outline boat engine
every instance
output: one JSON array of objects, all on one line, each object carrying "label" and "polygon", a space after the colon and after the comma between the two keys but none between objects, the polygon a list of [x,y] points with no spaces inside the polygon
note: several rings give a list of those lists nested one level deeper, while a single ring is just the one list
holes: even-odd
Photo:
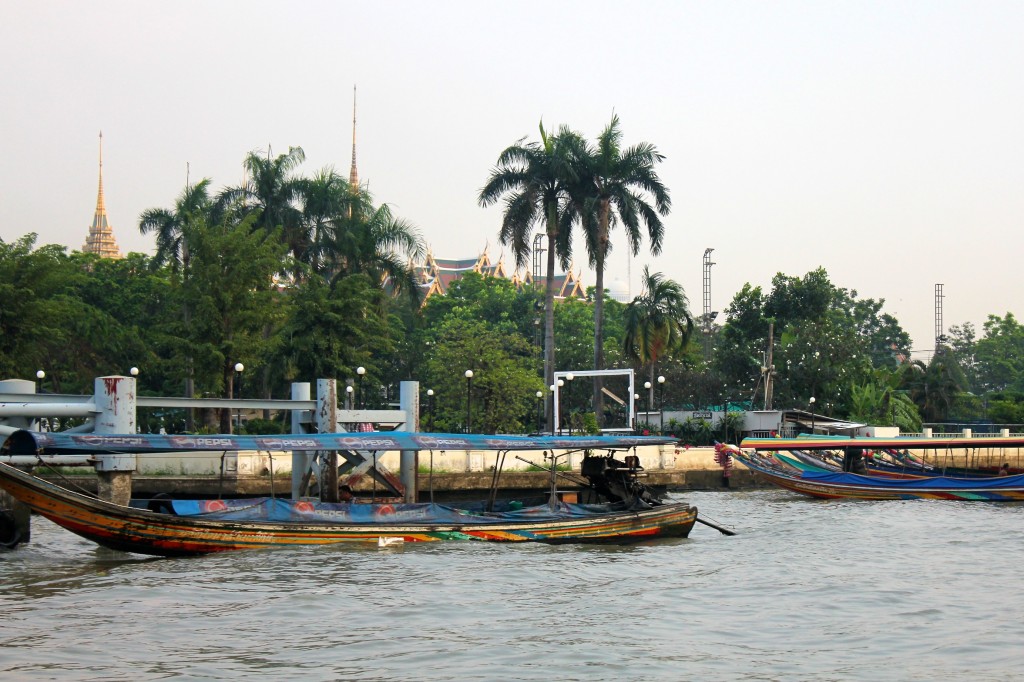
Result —
[{"label": "boat engine", "polygon": [[625,457],[623,462],[611,456],[600,456],[586,455],[581,464],[581,473],[589,482],[593,490],[611,502],[623,501],[630,503],[639,500],[649,505],[662,504],[662,499],[657,493],[638,481],[638,472],[642,472],[644,468],[639,465],[639,458],[634,455]]}]

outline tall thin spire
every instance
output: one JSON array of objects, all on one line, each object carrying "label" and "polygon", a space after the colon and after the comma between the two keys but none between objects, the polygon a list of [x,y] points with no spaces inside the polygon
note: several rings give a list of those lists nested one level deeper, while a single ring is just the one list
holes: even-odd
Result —
[{"label": "tall thin spire", "polygon": [[120,258],[121,255],[108,220],[104,196],[102,158],[102,130],[99,134],[99,177],[97,203],[92,224],[90,225],[83,251],[89,253],[94,253],[104,258]]},{"label": "tall thin spire", "polygon": [[352,156],[349,182],[352,190],[358,190],[359,186],[356,158],[356,87],[354,84],[353,89],[353,113],[352,136]]}]

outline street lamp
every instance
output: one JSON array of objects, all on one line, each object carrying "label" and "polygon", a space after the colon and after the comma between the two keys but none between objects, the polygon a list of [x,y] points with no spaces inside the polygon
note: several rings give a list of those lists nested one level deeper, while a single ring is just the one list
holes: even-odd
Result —
[{"label": "street lamp", "polygon": [[[553,405],[553,409],[552,414],[554,414],[554,404],[555,396],[556,384],[551,384],[549,388]],[[551,435],[555,435],[554,426],[554,420],[553,418],[550,424]]]},{"label": "street lamp", "polygon": [[350,384],[345,387],[347,402],[347,409],[355,409],[354,396],[354,387]]},{"label": "street lamp", "polygon": [[[557,435],[562,435],[561,430],[562,432],[562,421],[561,398],[561,393],[559,390],[559,408],[558,412],[559,416],[558,423],[559,421],[559,434]],[[565,384],[562,379],[558,379],[556,383],[558,388],[561,389]]]},{"label": "street lamp", "polygon": [[[234,369],[237,375],[238,387],[237,395],[241,399],[242,389],[242,373],[244,370],[244,366],[242,362],[238,362],[234,365]],[[238,425],[236,430],[241,431],[241,409],[239,406],[237,414],[237,419]]]},{"label": "street lamp", "polygon": [[809,411],[811,412],[812,420],[812,436],[815,432],[815,415],[813,410],[815,402],[815,397],[811,396],[809,400]]},{"label": "street lamp", "polygon": [[566,386],[566,415],[569,426],[569,435],[573,435],[573,428],[571,416],[572,412],[571,395],[572,387],[572,383],[575,377],[573,373],[569,373],[565,375],[566,382],[570,382]]},{"label": "street lamp", "polygon": [[640,397],[640,393],[634,393],[633,397],[634,403],[634,414],[632,427],[635,432],[637,428],[637,419],[636,415],[639,405]]},{"label": "street lamp", "polygon": [[434,392],[433,389],[428,389],[426,393],[428,398],[428,409],[427,430],[432,432],[433,422]]},{"label": "street lamp", "polygon": [[37,393],[42,393],[42,382],[46,375],[45,371],[40,369],[36,373],[36,377],[38,381]]},{"label": "street lamp", "polygon": [[139,368],[134,366],[130,368],[129,372],[132,377],[137,377],[139,374]]},{"label": "street lamp", "polygon": [[663,375],[659,375],[657,379],[659,386],[659,410],[660,414],[659,418],[660,434],[664,436],[664,407],[663,396],[664,386],[666,379]]},{"label": "street lamp", "polygon": [[537,413],[536,432],[540,434],[541,426],[542,415],[543,395],[543,391],[539,390],[536,392],[537,404]]},{"label": "street lamp", "polygon": [[466,424],[466,433],[472,433],[471,400],[471,385],[473,374],[474,376],[473,370],[465,370],[464,376],[465,375],[467,382],[467,398],[466,407],[467,411]]},{"label": "street lamp", "polygon": [[646,419],[649,420],[651,411],[652,385],[651,381],[645,381],[644,386],[647,396],[647,406]]},{"label": "street lamp", "polygon": [[360,366],[356,368],[357,378],[357,382],[359,406],[361,409],[365,407],[365,398],[361,386],[363,378],[366,372],[366,367]]}]

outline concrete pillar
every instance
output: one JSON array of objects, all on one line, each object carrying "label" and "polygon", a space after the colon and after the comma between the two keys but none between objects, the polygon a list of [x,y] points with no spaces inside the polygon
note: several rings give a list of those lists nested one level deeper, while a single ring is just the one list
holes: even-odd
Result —
[{"label": "concrete pillar", "polygon": [[[416,432],[420,431],[419,416],[419,381],[401,381],[400,386],[400,409],[406,414],[405,430],[409,432]],[[400,479],[404,488],[404,500],[408,503],[418,502],[417,476],[418,470],[418,451],[412,450],[403,450],[400,454]]]},{"label": "concrete pillar", "polygon": [[[134,377],[117,376],[97,377],[94,383],[94,401],[97,411],[94,433],[117,434],[136,434],[136,381]],[[136,470],[136,455],[97,455],[95,468],[98,476],[98,498],[125,506],[130,505],[132,473]]]},{"label": "concrete pillar", "polygon": [[[29,508],[4,491],[0,491],[0,543],[28,542],[30,538],[30,523],[31,513]],[[12,379],[0,381],[0,393],[25,395],[36,393],[36,383],[28,380]],[[25,417],[9,416],[4,419],[5,425],[18,429],[36,429],[37,425],[35,420]],[[10,510],[4,513],[3,509]]]},{"label": "concrete pillar", "polygon": [[[317,401],[316,420],[319,433],[338,433],[337,404],[337,381],[333,379],[317,379]],[[327,463],[320,473],[321,499],[326,502],[338,502],[338,456],[336,451],[331,451],[327,457]]]},{"label": "concrete pillar", "polygon": [[[291,494],[293,500],[300,498],[302,479],[309,466],[309,461],[313,454],[302,451],[293,451],[292,456]],[[311,386],[309,382],[291,383],[291,400],[310,400]],[[290,414],[292,434],[303,434],[303,419],[306,411],[293,409]]]},{"label": "concrete pillar", "polygon": [[923,429],[923,437],[926,438],[932,438],[933,432],[932,428],[928,427],[924,428]]},{"label": "concrete pillar", "polygon": [[962,430],[962,434],[963,438],[972,438],[972,430],[968,428],[966,428]]},{"label": "concrete pillar", "polygon": [[1009,434],[1010,432],[1009,428],[1004,428],[1000,430],[1000,437],[1005,438],[1009,438]]}]

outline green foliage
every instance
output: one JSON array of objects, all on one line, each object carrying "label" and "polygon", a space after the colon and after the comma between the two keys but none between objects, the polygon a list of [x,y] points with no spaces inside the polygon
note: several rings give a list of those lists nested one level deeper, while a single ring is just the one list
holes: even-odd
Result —
[{"label": "green foliage", "polygon": [[644,285],[643,293],[628,304],[625,311],[625,325],[626,335],[623,343],[625,355],[642,366],[655,365],[662,356],[671,356],[685,348],[694,329],[694,325],[687,298],[681,286],[672,280],[666,279],[659,273],[652,273],[645,265],[642,278]]},{"label": "green foliage", "polygon": [[539,323],[541,319],[541,302],[539,293],[532,287],[517,288],[511,281],[502,278],[485,276],[475,272],[468,272],[450,285],[445,296],[434,296],[427,300],[422,312],[425,325],[428,329],[444,320],[459,319],[467,321],[478,320],[487,322],[493,329],[502,333],[517,334],[536,344],[539,340]]},{"label": "green foliage", "polygon": [[249,434],[267,434],[267,435],[288,433],[290,429],[290,425],[285,424],[283,419],[272,419],[252,418],[243,421],[242,433]]},{"label": "green foliage", "polygon": [[395,331],[386,315],[384,292],[362,274],[328,282],[318,276],[309,277],[302,286],[289,291],[289,315],[280,331],[273,355],[273,363],[288,381],[312,381],[318,378],[350,379],[356,377],[356,368],[361,365],[368,369],[363,381],[366,387],[381,384],[382,360],[394,352],[396,345],[394,335]]},{"label": "green foliage", "polygon": [[871,369],[884,368],[893,369],[909,356],[910,340],[893,317],[880,312],[884,301],[857,298],[857,292],[835,287],[821,268],[799,278],[777,274],[773,280],[771,293],[765,295],[757,288],[746,285],[735,297],[727,310],[729,318],[722,331],[714,363],[727,384],[752,387],[758,384],[767,345],[769,322],[774,322],[775,344],[773,364],[776,368],[774,387],[774,405],[806,407],[812,395],[829,413],[846,414],[851,406],[851,387],[869,381]]},{"label": "green foliage", "polygon": [[264,357],[268,344],[263,330],[280,319],[280,309],[273,303],[278,294],[272,286],[272,277],[284,261],[284,248],[275,234],[252,229],[252,217],[233,224],[227,217],[222,224],[209,226],[200,222],[190,236],[191,250],[190,274],[180,287],[180,301],[192,311],[191,320],[183,327],[184,354],[191,358],[197,390],[216,395],[228,395],[233,378],[235,361],[241,360],[248,365],[254,364],[253,359]]},{"label": "green foliage", "polygon": [[985,391],[999,391],[1008,389],[1018,391],[1024,391],[1024,326],[1020,325],[1012,313],[1007,313],[1004,318],[990,314],[984,325],[984,337],[977,342],[975,349],[975,356],[978,365],[977,372],[980,385]]},{"label": "green foliage", "polygon": [[503,334],[481,321],[462,320],[456,317],[445,321],[431,329],[431,350],[424,366],[424,384],[436,392],[434,420],[435,431],[463,431],[466,427],[467,390],[470,385],[464,375],[465,370],[473,369],[471,407],[472,431],[486,433],[515,433],[527,430],[525,426],[534,422],[535,394],[543,385],[537,374],[533,346],[516,334]]}]

